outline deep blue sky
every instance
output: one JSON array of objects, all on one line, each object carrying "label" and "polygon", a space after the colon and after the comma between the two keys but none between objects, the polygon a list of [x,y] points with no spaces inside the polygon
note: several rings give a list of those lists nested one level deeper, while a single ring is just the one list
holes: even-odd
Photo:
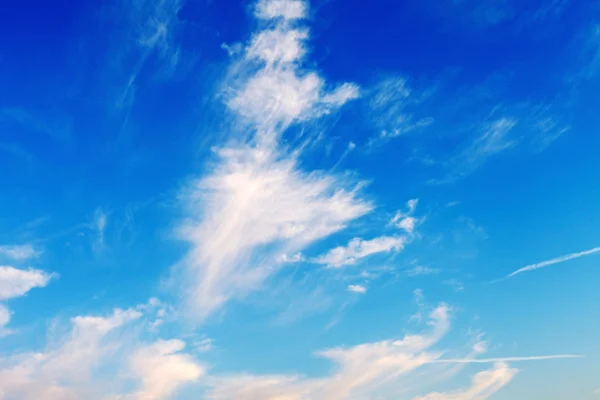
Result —
[{"label": "deep blue sky", "polygon": [[571,0],[428,0],[412,1],[193,0],[25,1],[4,4],[0,17],[0,245],[0,393],[11,399],[355,399],[462,400],[497,399],[591,400],[598,397],[600,310],[600,144],[598,107],[600,83],[600,9],[596,3]]}]

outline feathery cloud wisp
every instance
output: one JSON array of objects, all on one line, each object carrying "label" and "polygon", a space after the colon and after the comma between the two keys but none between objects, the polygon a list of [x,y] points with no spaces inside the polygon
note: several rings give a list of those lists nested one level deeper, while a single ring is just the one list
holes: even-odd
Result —
[{"label": "feathery cloud wisp", "polygon": [[369,105],[373,118],[373,122],[378,131],[378,135],[371,139],[370,144],[374,144],[378,142],[403,135],[416,130],[424,128],[430,125],[434,122],[433,118],[428,116],[419,118],[416,117],[413,108],[421,102],[425,96],[421,94],[416,94],[409,86],[407,79],[400,77],[391,77],[383,80],[376,85],[371,92]]},{"label": "feathery cloud wisp", "polygon": [[429,323],[432,331],[419,335],[407,335],[399,340],[387,340],[371,343],[367,343],[348,348],[334,348],[319,352],[318,355],[334,362],[338,366],[331,375],[321,378],[310,378],[292,375],[268,376],[256,376],[246,375],[217,378],[211,383],[212,388],[207,397],[212,400],[233,400],[318,399],[341,400],[356,398],[370,398],[369,394],[395,381],[402,376],[438,358],[442,353],[429,351],[449,330],[449,308],[443,304],[431,311]]}]

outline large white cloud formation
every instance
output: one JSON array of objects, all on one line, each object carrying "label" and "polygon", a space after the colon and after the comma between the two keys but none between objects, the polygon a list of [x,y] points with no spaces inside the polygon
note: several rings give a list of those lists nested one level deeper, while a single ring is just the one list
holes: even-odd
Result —
[{"label": "large white cloud formation", "polygon": [[236,135],[230,144],[217,150],[218,161],[210,173],[190,183],[184,191],[189,218],[179,229],[182,238],[191,243],[192,249],[183,261],[185,287],[190,306],[200,318],[206,317],[232,298],[243,296],[259,287],[265,279],[276,271],[282,254],[296,254],[308,245],[346,227],[348,223],[370,211],[372,207],[370,203],[359,198],[357,187],[325,172],[304,172],[298,166],[298,152],[287,149],[280,142],[281,136],[291,124],[312,120],[333,111],[358,95],[358,86],[343,84],[329,91],[325,82],[317,72],[306,70],[301,63],[306,52],[305,41],[309,36],[308,29],[298,26],[307,13],[307,3],[295,0],[265,1],[256,4],[255,15],[261,27],[252,37],[240,58],[234,61],[224,88],[227,106],[237,118],[231,130],[251,130],[249,135]]}]

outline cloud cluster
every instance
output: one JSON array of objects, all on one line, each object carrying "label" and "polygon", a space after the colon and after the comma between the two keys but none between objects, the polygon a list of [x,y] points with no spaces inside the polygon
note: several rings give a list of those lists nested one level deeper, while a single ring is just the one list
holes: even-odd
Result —
[{"label": "cloud cluster", "polygon": [[69,330],[63,334],[51,332],[51,341],[43,352],[18,354],[0,359],[0,393],[9,398],[40,398],[52,400],[89,399],[133,400],[152,399],[167,399],[184,384],[196,381],[204,374],[205,369],[188,355],[183,353],[184,343],[179,340],[161,340],[145,345],[140,335],[144,315],[143,310],[150,311],[146,305],[134,308],[113,310],[108,316],[77,316],[71,319]]},{"label": "cloud cluster", "polygon": [[[186,182],[180,193],[186,216],[177,226],[177,234],[190,247],[175,269],[177,291],[186,301],[188,313],[202,321],[229,302],[259,289],[282,268],[309,260],[324,267],[341,269],[375,256],[400,252],[414,236],[422,218],[414,216],[419,199],[412,200],[387,223],[401,232],[355,239],[311,259],[304,255],[309,246],[340,231],[375,208],[361,192],[362,183],[324,171],[306,171],[301,164],[304,148],[291,145],[292,128],[326,117],[365,93],[355,83],[330,84],[306,63],[311,33],[304,23],[309,13],[308,2],[300,0],[259,0],[252,9],[258,29],[238,51],[229,54],[233,59],[221,92],[231,122],[222,145],[214,149],[215,158],[205,174]],[[437,347],[450,330],[452,309],[443,302],[433,309],[426,305],[422,291],[414,291],[419,311],[411,320],[426,321],[427,331],[398,338],[331,348],[315,353],[334,367],[321,377],[298,374],[263,375],[241,374],[214,374],[186,350],[186,343],[179,338],[156,338],[158,327],[164,326],[168,307],[156,299],[130,309],[115,309],[107,315],[82,315],[71,318],[66,328],[53,322],[46,347],[36,352],[0,357],[0,397],[35,399],[161,400],[176,397],[185,386],[195,384],[211,400],[352,400],[376,398],[398,398],[411,390],[418,396],[413,400],[485,400],[507,384],[519,373],[506,363],[574,357],[570,355],[478,359],[488,350],[486,342],[478,340],[464,358],[447,359]],[[151,1],[131,0],[132,16],[138,60],[131,72],[119,106],[131,105],[138,75],[151,54],[158,54],[163,69],[175,68],[180,56],[174,40],[181,0]],[[434,119],[417,117],[411,108],[422,100],[410,90],[405,79],[395,77],[385,80],[367,95],[379,139],[395,137],[431,124]],[[458,176],[516,145],[517,118],[496,115],[482,124],[477,135],[448,165]],[[41,270],[0,266],[0,301],[5,302],[47,285],[54,276]],[[457,373],[463,364],[492,363],[492,367],[474,374],[468,387],[452,391],[420,390],[406,383],[416,372],[431,380]],[[299,317],[329,308],[333,300],[319,286],[300,301],[295,301],[273,322],[284,326]],[[0,246],[0,256],[18,263],[34,258],[40,253],[30,245]],[[536,125],[547,146],[565,131],[553,119],[539,118]],[[108,215],[98,208],[89,227],[96,233],[96,248],[104,247]],[[530,265],[516,271],[511,276],[599,252],[597,248]],[[0,302],[0,336],[8,333],[11,311]],[[368,285],[345,283],[343,288],[357,297],[368,292]],[[406,272],[408,276],[435,274],[439,270],[417,265]],[[201,353],[213,348],[213,340],[205,336],[191,347]],[[488,15],[491,24],[497,24],[504,16]],[[439,368],[444,374],[431,373],[427,368]]]}]

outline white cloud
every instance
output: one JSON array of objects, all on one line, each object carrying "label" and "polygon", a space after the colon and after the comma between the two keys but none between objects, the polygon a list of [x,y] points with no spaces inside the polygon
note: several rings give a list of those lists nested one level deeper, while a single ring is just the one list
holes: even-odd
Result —
[{"label": "white cloud", "polygon": [[410,235],[414,233],[415,226],[421,221],[419,219],[413,216],[414,213],[418,204],[418,199],[412,199],[407,202],[407,211],[397,211],[396,213],[389,223],[389,224],[394,226],[403,230]]},{"label": "white cloud", "polygon": [[[0,301],[23,296],[31,290],[37,287],[45,287],[54,276],[43,271],[30,268],[26,270],[15,268],[11,266],[0,266]],[[0,337],[13,333],[6,326],[10,320],[11,314],[7,307],[0,303]]]},{"label": "white cloud", "polygon": [[[231,67],[224,91],[226,104],[238,118],[238,123],[231,126],[233,137],[228,146],[216,150],[217,161],[209,174],[190,183],[182,192],[189,217],[179,228],[180,237],[192,244],[192,249],[182,262],[185,288],[190,307],[199,318],[205,318],[233,297],[241,297],[258,288],[280,263],[281,254],[296,254],[309,244],[344,228],[351,221],[369,212],[373,206],[359,198],[356,184],[348,183],[324,172],[305,173],[297,167],[298,151],[292,152],[279,145],[279,138],[290,124],[312,120],[339,108],[346,101],[356,96],[359,90],[353,85],[345,84],[327,92],[323,79],[315,72],[303,69],[301,61],[305,53],[303,41],[309,37],[308,30],[286,21],[305,17],[308,3],[297,1],[260,0],[256,8],[257,18],[276,20],[268,26],[254,34],[244,52]],[[250,129],[250,138],[243,134],[235,135],[236,131],[244,132]]]},{"label": "white cloud", "polygon": [[[280,0],[261,0],[256,6],[256,17],[265,19],[276,19],[275,27],[268,27],[255,33],[241,58],[232,65],[230,76],[226,83],[225,93],[228,107],[255,127],[257,139],[271,145],[290,123],[310,120],[331,112],[359,95],[359,87],[350,83],[344,83],[332,91],[325,90],[325,82],[316,72],[303,69],[301,63],[306,53],[304,43],[309,37],[308,29],[290,25],[285,20],[304,18],[309,5],[302,1]],[[275,18],[284,16],[284,22]]]},{"label": "white cloud", "polygon": [[180,353],[185,347],[185,343],[180,340],[159,340],[153,344],[140,348],[134,353],[129,362],[131,371],[141,382],[141,389],[131,397],[139,400],[164,399],[170,398],[181,385],[196,381],[205,373],[205,369],[194,361],[189,355]]},{"label": "white cloud", "polygon": [[301,58],[305,54],[304,42],[308,37],[308,32],[305,30],[290,30],[283,27],[262,31],[254,36],[249,46],[246,50],[246,57],[249,59],[255,58],[263,60],[270,68],[276,63],[291,63]]},{"label": "white cloud", "polygon": [[363,294],[367,292],[367,288],[363,285],[360,285],[357,284],[353,285],[349,285],[348,287],[348,291],[355,293]]},{"label": "white cloud", "polygon": [[[0,392],[8,398],[40,398],[52,400],[88,399],[93,400],[107,399],[158,400],[170,398],[182,385],[196,381],[204,374],[205,369],[188,355],[182,352],[186,345],[180,340],[160,340],[148,345],[143,344],[140,335],[145,324],[143,310],[147,317],[153,317],[154,308],[147,304],[128,309],[116,309],[108,316],[77,316],[70,319],[70,329],[66,332],[55,323],[49,333],[49,340],[46,349],[38,353],[26,353],[0,358]],[[131,394],[116,394],[126,391]]]},{"label": "white cloud", "polygon": [[596,247],[591,249],[577,253],[573,253],[566,255],[558,257],[545,261],[529,265],[528,265],[513,272],[506,277],[509,278],[522,273],[531,271],[567,261],[599,252],[600,252],[600,247]]},{"label": "white cloud", "polygon": [[408,211],[409,213],[413,213],[415,211],[419,201],[419,199],[412,199],[407,202]]},{"label": "white cloud", "polygon": [[467,389],[454,392],[442,393],[433,393],[420,397],[415,398],[415,400],[484,400],[488,398],[510,382],[519,371],[513,368],[509,368],[507,364],[503,363],[497,363],[492,369],[475,374],[472,379],[471,386]]},{"label": "white cloud", "polygon": [[[322,103],[331,107],[339,107],[351,100],[357,99],[360,95],[359,88],[357,85],[349,83],[344,83],[333,91],[329,93],[324,94],[322,99]],[[349,148],[353,148],[355,146],[352,142],[349,144]]]},{"label": "white cloud", "polygon": [[307,4],[303,1],[299,0],[261,0],[257,3],[255,15],[261,19],[269,19],[282,18],[286,20],[302,19],[307,16],[308,8]]},{"label": "white cloud", "polygon": [[30,268],[26,270],[22,269],[18,269],[10,266],[0,266],[0,300],[6,300],[11,298],[23,296],[24,295],[33,288],[46,286],[53,276],[53,275],[40,270]]},{"label": "white cloud", "polygon": [[413,233],[416,225],[418,221],[416,218],[412,217],[405,217],[398,222],[396,226],[402,229],[408,233],[411,234]]},{"label": "white cloud", "polygon": [[312,242],[344,228],[348,222],[370,211],[369,205],[357,199],[355,192],[336,188],[337,182],[331,177],[318,174],[305,174],[295,169],[295,160],[275,160],[257,150],[250,152],[243,150],[237,151],[227,150],[222,163],[213,174],[195,184],[188,196],[188,209],[197,215],[197,219],[181,227],[182,237],[190,241],[195,247],[185,260],[192,287],[188,288],[195,308],[204,316],[215,310],[231,297],[243,295],[254,289],[272,272],[278,254],[294,254]]},{"label": "white cloud", "polygon": [[19,261],[23,261],[39,256],[40,252],[35,249],[31,244],[26,244],[24,245],[4,245],[0,246],[0,254],[13,260]]},{"label": "white cloud", "polygon": [[407,240],[403,237],[397,237],[383,236],[368,240],[364,240],[360,238],[355,238],[350,241],[347,246],[342,246],[332,249],[327,253],[313,260],[318,263],[327,265],[336,268],[357,263],[361,259],[375,254],[402,250]]}]

